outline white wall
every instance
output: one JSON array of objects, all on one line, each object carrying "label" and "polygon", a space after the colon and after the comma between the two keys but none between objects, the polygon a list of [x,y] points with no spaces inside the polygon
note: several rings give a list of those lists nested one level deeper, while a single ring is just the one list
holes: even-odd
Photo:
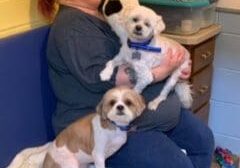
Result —
[{"label": "white wall", "polygon": [[214,132],[216,141],[216,145],[229,148],[232,151],[237,154],[240,154],[240,14],[222,13],[221,11],[218,15],[218,22],[223,26],[222,33],[218,36],[216,44],[216,51],[214,63],[214,75],[213,80],[211,104],[210,115],[210,119],[209,123]]}]

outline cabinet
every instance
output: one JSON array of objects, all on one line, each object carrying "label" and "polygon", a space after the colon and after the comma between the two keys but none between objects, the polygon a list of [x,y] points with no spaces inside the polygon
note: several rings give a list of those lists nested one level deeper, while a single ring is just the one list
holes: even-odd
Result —
[{"label": "cabinet", "polygon": [[209,108],[209,104],[211,89],[212,80],[213,66],[212,66],[214,54],[215,44],[215,37],[212,38],[207,40],[203,42],[198,45],[194,45],[186,46],[186,48],[190,51],[191,55],[192,63],[192,74],[190,80],[192,85],[193,91],[193,97],[194,99],[192,107],[192,111],[199,117],[204,121],[207,123],[208,122]]},{"label": "cabinet", "polygon": [[210,102],[212,79],[213,67],[213,63],[215,47],[215,39],[216,35],[220,32],[221,27],[218,25],[214,25],[206,28],[195,34],[186,36],[174,35],[164,34],[166,36],[175,40],[182,44],[188,49],[191,54],[192,64],[192,74],[190,78],[190,81],[192,85],[193,91],[193,96],[194,102],[193,100],[192,110],[197,117],[201,118],[206,124],[208,121]]}]

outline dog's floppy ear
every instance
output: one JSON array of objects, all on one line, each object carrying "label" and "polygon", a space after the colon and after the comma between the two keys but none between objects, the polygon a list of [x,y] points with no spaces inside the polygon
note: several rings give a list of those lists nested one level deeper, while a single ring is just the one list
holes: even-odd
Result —
[{"label": "dog's floppy ear", "polygon": [[146,105],[144,97],[141,95],[139,95],[137,99],[136,98],[138,105],[137,116],[140,116],[146,107]]},{"label": "dog's floppy ear", "polygon": [[106,1],[103,6],[103,13],[105,16],[109,16],[116,13],[120,12],[122,10],[123,6],[121,2],[121,0],[106,0]]},{"label": "dog's floppy ear", "polygon": [[165,30],[165,24],[162,18],[162,16],[158,15],[157,18],[157,24],[155,30],[155,34],[159,34]]},{"label": "dog's floppy ear", "polygon": [[96,111],[104,121],[105,119],[106,121],[107,117],[106,112],[104,112],[103,105],[103,100],[101,100],[98,104],[96,108]]}]

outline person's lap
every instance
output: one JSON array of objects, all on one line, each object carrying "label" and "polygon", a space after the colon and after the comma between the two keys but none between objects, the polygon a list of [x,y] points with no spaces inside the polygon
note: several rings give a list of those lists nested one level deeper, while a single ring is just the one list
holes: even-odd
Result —
[{"label": "person's lap", "polygon": [[[139,132],[132,132],[129,134],[127,143],[115,154],[107,160],[107,167],[122,168],[149,168],[147,167],[156,168],[162,167],[173,168],[180,167],[187,168],[199,167],[204,168],[209,168],[209,166],[213,149],[213,137],[211,132],[208,127],[203,124],[200,120],[196,118],[188,111],[182,110],[181,114],[181,118],[179,122],[175,128],[168,132],[163,133],[157,128],[151,130]],[[181,148],[186,149],[187,153],[187,157],[181,150]]]},{"label": "person's lap", "polygon": [[115,154],[107,160],[106,168],[157,168],[161,167],[174,168],[179,167],[189,168],[193,168],[192,164],[190,160],[173,141],[170,140],[167,136],[160,132],[152,130],[153,131],[137,132],[133,132],[129,134],[128,140],[126,144]]}]

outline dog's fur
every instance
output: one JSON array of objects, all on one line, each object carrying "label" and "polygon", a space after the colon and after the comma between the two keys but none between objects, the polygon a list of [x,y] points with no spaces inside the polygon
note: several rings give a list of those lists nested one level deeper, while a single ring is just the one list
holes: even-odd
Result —
[{"label": "dog's fur", "polygon": [[[160,95],[148,104],[149,109],[156,110],[159,104],[166,99],[170,91],[174,88],[185,108],[189,108],[192,103],[192,98],[190,86],[187,81],[178,82],[183,69],[188,68],[190,60],[190,55],[188,51],[182,46],[178,43],[162,36],[159,34],[165,29],[165,25],[163,21],[161,16],[157,15],[154,11],[149,8],[141,6],[139,4],[134,7],[125,8],[121,5],[121,1],[119,1],[117,11],[113,11],[109,12],[109,2],[116,3],[116,0],[114,1],[109,0],[104,3],[103,8],[103,12],[107,20],[112,28],[120,38],[122,45],[119,53],[114,59],[107,62],[105,69],[100,73],[100,76],[103,81],[109,80],[113,72],[114,68],[120,65],[127,63],[131,65],[134,69],[137,75],[137,82],[134,88],[137,92],[141,93],[144,88],[153,81],[153,76],[151,72],[151,69],[160,65],[165,56],[168,49],[172,49],[173,55],[179,51],[176,50],[181,49],[185,51],[184,62],[172,73],[164,87],[161,92]],[[129,39],[134,42],[142,42],[151,39],[150,46],[153,47],[161,47],[161,53],[157,53],[137,50],[141,53],[141,59],[139,60],[132,59],[132,55],[136,50],[128,47],[127,40]],[[137,27],[141,26],[141,31],[136,31]]]},{"label": "dog's fur", "polygon": [[[20,153],[13,161],[9,168],[82,168],[87,168],[90,163],[94,163],[96,168],[105,168],[105,159],[115,153],[127,140],[127,131],[120,128],[123,127],[128,126],[132,120],[133,120],[141,114],[145,108],[145,103],[143,97],[133,90],[125,87],[118,87],[109,90],[98,105],[96,109],[96,113],[91,114],[74,122],[60,133],[53,142],[51,142],[42,147],[27,149]],[[28,159],[31,155],[31,160]],[[30,165],[29,162],[33,162]]]},{"label": "dog's fur", "polygon": [[51,142],[48,143],[42,146],[38,147],[34,147],[25,149],[20,152],[15,157],[12,161],[7,168],[42,168],[42,164],[49,147],[51,144]]}]

